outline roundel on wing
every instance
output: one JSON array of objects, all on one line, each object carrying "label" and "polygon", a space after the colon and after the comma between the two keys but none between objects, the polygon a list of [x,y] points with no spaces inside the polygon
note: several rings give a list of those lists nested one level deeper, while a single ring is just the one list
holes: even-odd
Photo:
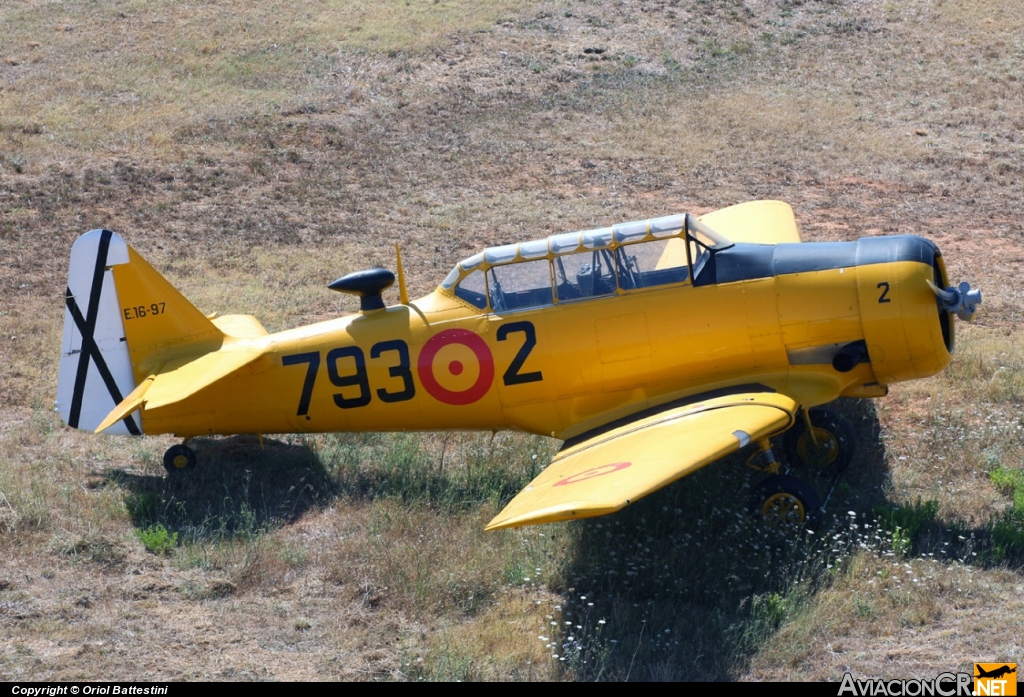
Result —
[{"label": "roundel on wing", "polygon": [[632,462],[619,462],[599,466],[574,474],[556,482],[552,485],[553,487],[562,486],[573,484],[590,479],[610,474],[631,466]]},{"label": "roundel on wing", "polygon": [[423,386],[429,394],[439,401],[453,405],[466,405],[478,401],[491,389],[495,370],[493,357],[485,341],[473,332],[463,329],[447,329],[433,336],[424,345],[417,360],[417,372]]}]

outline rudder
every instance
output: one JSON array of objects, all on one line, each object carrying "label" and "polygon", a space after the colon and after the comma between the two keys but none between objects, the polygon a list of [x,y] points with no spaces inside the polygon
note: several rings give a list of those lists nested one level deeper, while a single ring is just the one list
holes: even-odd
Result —
[{"label": "rudder", "polygon": [[[58,413],[69,426],[85,430],[93,430],[112,409],[135,387],[111,266],[128,263],[128,246],[119,236],[108,230],[93,230],[79,237],[73,244],[65,298],[65,312],[56,406]],[[109,433],[140,435],[142,431],[138,415],[131,415],[110,428]]]}]

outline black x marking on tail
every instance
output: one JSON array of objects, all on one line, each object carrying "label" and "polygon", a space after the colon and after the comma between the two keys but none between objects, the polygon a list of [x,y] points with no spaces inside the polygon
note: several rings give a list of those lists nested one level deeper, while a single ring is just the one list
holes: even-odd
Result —
[{"label": "black x marking on tail", "polygon": [[[71,427],[78,427],[90,359],[94,362],[99,373],[116,406],[124,399],[94,339],[95,328],[99,312],[99,302],[112,232],[108,230],[102,230],[95,263],[88,308],[84,317],[70,289],[66,288],[66,305],[82,337],[81,351],[77,370],[68,422]],[[142,434],[130,415],[122,419],[132,436]]]}]

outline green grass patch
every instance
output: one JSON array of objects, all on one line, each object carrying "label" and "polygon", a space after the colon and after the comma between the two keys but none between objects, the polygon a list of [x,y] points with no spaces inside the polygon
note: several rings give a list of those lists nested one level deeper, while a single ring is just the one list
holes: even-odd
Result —
[{"label": "green grass patch", "polygon": [[1000,466],[988,474],[993,483],[1001,492],[1010,496],[1013,503],[990,523],[991,547],[991,555],[995,561],[1019,559],[1024,555],[1024,470],[1004,468]]},{"label": "green grass patch", "polygon": [[178,541],[178,532],[169,532],[161,523],[141,530],[136,530],[136,535],[140,541],[149,552],[159,555],[169,554],[177,545]]},{"label": "green grass patch", "polygon": [[509,433],[493,435],[467,434],[365,434],[334,434],[323,436],[318,441],[317,452],[341,493],[358,498],[394,498],[406,502],[420,502],[454,511],[466,510],[484,503],[496,504],[507,502],[548,464],[556,443],[548,439]]},{"label": "green grass patch", "polygon": [[919,498],[912,506],[881,505],[873,507],[873,512],[882,529],[888,532],[892,537],[893,551],[901,558],[909,555],[913,552],[915,539],[934,525],[939,511],[939,503],[933,500],[923,501]]},{"label": "green grass patch", "polygon": [[1003,493],[1011,497],[1013,501],[1013,508],[1024,513],[1024,470],[1014,469],[1010,469],[1000,466],[989,472],[989,476],[994,485]]}]

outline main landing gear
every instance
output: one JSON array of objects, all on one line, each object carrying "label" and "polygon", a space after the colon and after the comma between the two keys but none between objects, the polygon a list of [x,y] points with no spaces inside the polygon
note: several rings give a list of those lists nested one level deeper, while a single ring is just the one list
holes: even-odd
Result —
[{"label": "main landing gear", "polygon": [[791,526],[798,527],[806,525],[813,528],[820,519],[822,504],[817,494],[806,482],[795,476],[775,474],[768,477],[755,487],[751,495],[749,506],[755,514],[760,515],[766,523],[774,527]]},{"label": "main landing gear", "polygon": [[197,460],[195,451],[187,445],[188,438],[184,443],[172,446],[164,453],[163,462],[166,469],[172,475],[187,471],[194,470],[196,466]]},{"label": "main landing gear", "polygon": [[[817,479],[830,474],[829,494],[842,472],[852,462],[854,442],[853,429],[847,420],[837,413],[824,409],[803,410],[803,417],[784,435],[783,446],[788,461],[799,471]],[[815,488],[802,478],[788,474],[781,474],[768,440],[758,441],[758,450],[748,460],[748,465],[769,475],[753,489],[747,507],[771,525],[813,526],[821,520],[822,501]]]},{"label": "main landing gear", "polygon": [[854,435],[852,425],[841,415],[828,409],[816,408],[802,411],[803,416],[783,437],[783,448],[788,461],[812,474],[821,475],[830,474],[838,477],[851,463],[854,453]]}]

